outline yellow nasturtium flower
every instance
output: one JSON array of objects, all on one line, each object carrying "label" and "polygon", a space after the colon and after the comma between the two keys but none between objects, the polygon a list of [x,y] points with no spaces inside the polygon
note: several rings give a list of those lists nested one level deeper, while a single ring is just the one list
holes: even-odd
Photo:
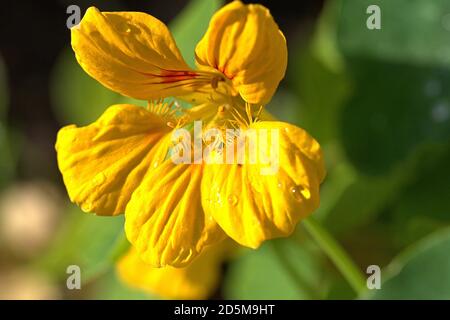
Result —
[{"label": "yellow nasturtium flower", "polygon": [[[196,55],[198,70],[191,70],[184,61],[167,27],[157,19],[144,13],[126,12],[100,12],[94,8],[89,8],[78,27],[72,29],[72,45],[78,61],[85,71],[108,88],[124,95],[149,101],[148,108],[125,104],[112,106],[95,122],[85,127],[67,126],[59,131],[56,144],[58,162],[70,199],[85,211],[103,215],[114,215],[125,213],[125,229],[127,237],[144,263],[157,267],[169,265],[178,267],[187,265],[205,248],[222,240],[228,236],[245,247],[256,248],[265,240],[290,234],[300,219],[314,211],[319,205],[319,186],[326,175],[320,145],[303,130],[291,124],[270,120],[263,107],[271,98],[285,73],[287,58],[285,38],[267,9],[260,5],[245,5],[237,0],[220,9],[212,18],[208,30],[197,46]],[[181,127],[192,132],[192,122],[201,120],[204,128],[218,128],[223,131],[233,128],[260,130],[278,130],[279,134],[277,173],[270,175],[261,175],[261,166],[250,162],[251,154],[246,153],[244,164],[211,164],[204,161],[176,165],[169,157],[174,130]],[[164,103],[162,99],[170,96],[189,100],[194,106],[184,111],[173,103]]]},{"label": "yellow nasturtium flower", "polygon": [[205,299],[211,296],[217,288],[221,274],[221,265],[230,253],[231,247],[229,242],[224,242],[224,244],[215,245],[208,248],[203,252],[190,264],[183,268],[175,268],[170,266],[166,266],[161,268],[155,268],[145,263],[140,257],[137,251],[131,247],[119,260],[116,265],[116,272],[124,284],[150,294],[157,295],[162,298],[167,299]]}]

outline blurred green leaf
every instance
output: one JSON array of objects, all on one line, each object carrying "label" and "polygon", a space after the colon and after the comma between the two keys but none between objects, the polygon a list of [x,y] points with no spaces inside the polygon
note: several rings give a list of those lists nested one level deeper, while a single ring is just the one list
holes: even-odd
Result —
[{"label": "blurred green leaf", "polygon": [[409,248],[392,262],[386,269],[382,271],[382,285],[380,290],[374,290],[370,292],[366,298],[375,299],[450,299],[450,254],[450,229],[446,229],[437,232]]},{"label": "blurred green leaf", "polygon": [[55,65],[52,77],[51,86],[52,101],[54,112],[62,124],[76,123],[78,125],[85,125],[97,119],[109,105],[118,103],[118,95],[105,87],[88,75],[78,64],[72,49],[67,49],[62,52]]},{"label": "blurred green leaf", "polygon": [[341,72],[337,73],[329,68],[325,65],[307,49],[298,56],[298,60],[293,64],[291,74],[296,73],[292,77],[296,86],[296,91],[299,95],[301,106],[298,116],[299,121],[299,125],[309,132],[322,144],[337,138],[337,129],[339,114],[342,105],[350,91],[350,84],[345,73]]},{"label": "blurred green leaf", "polygon": [[274,116],[279,119],[283,121],[287,121],[297,125],[301,125],[299,119],[301,119],[300,111],[301,104],[298,96],[288,90],[280,88],[273,97],[269,104],[266,107],[268,111]]},{"label": "blurred green leaf", "polygon": [[[339,40],[341,47],[346,55],[371,57],[393,62],[397,62],[421,65],[445,65],[450,67],[450,2],[446,0],[425,1],[421,0],[362,0],[358,1],[348,0],[342,0],[341,17],[339,27]],[[366,22],[369,16],[366,12],[369,5],[379,5],[381,12],[381,30],[369,30],[366,26]]]},{"label": "blurred green leaf", "polygon": [[417,168],[417,172],[415,178],[405,189],[400,196],[401,200],[396,207],[396,215],[401,220],[405,220],[406,216],[418,215],[431,217],[441,221],[450,222],[450,179],[447,177],[450,177],[450,143],[441,150],[432,151],[428,149],[426,153],[422,158],[420,164]]},{"label": "blurred green leaf", "polygon": [[66,220],[48,253],[38,262],[38,265],[45,269],[57,279],[64,279],[67,277],[66,270],[69,265],[78,265],[81,269],[81,278],[83,283],[89,282],[112,267],[117,256],[117,249],[122,247],[124,235],[123,224],[124,226],[124,220],[123,216],[111,217],[106,217],[83,213],[78,207],[71,205]]},{"label": "blurred green leaf", "polygon": [[[332,233],[342,233],[366,224],[373,220],[395,199],[397,194],[405,185],[408,180],[410,170],[396,170],[389,175],[379,176],[371,176],[357,175],[345,185],[345,189],[340,192],[334,202],[330,204],[327,203],[328,198],[324,197],[325,206],[320,208],[319,211],[324,217],[324,224]],[[330,176],[332,182],[335,173]],[[328,194],[337,191],[332,189]],[[337,178],[343,177],[341,173]]]},{"label": "blurred green leaf", "polygon": [[[355,85],[354,94],[346,105],[341,115],[340,130],[346,152],[351,161],[362,171],[369,174],[377,174],[386,173],[412,155],[419,146],[428,143],[445,143],[450,140],[450,39],[448,35],[450,31],[450,4],[445,0],[427,1],[407,0],[391,1],[383,0],[371,1],[365,0],[357,2],[342,0],[340,8],[338,43],[345,57],[350,76]],[[368,5],[378,5],[381,10],[381,30],[369,30],[366,26],[366,21],[369,16],[366,12]]]},{"label": "blurred green leaf", "polygon": [[92,294],[94,299],[105,300],[142,300],[157,299],[157,297],[143,292],[139,290],[131,288],[122,283],[118,278],[114,270],[107,273],[96,282],[95,287]]},{"label": "blurred green leaf", "polygon": [[186,61],[191,67],[195,67],[195,47],[205,33],[207,29],[210,19],[215,12],[223,5],[223,0],[191,0],[187,6],[182,11],[170,24],[170,28],[176,41],[177,45]]},{"label": "blurred green leaf", "polygon": [[419,149],[406,161],[387,174],[372,176],[360,174],[344,161],[331,170],[321,190],[321,205],[316,214],[332,233],[341,235],[353,229],[372,224],[380,217],[382,223],[387,225],[391,231],[390,239],[397,243],[397,247],[402,247],[435,230],[444,223],[449,221],[450,203],[447,196],[450,192],[450,182],[441,176],[449,176],[448,165],[450,158],[450,149],[448,144],[437,144]]},{"label": "blurred green leaf", "polygon": [[390,216],[384,219],[389,228],[390,236],[397,247],[402,248],[414,242],[428,234],[446,225],[450,222],[450,200],[448,196],[450,193],[450,180],[445,178],[450,176],[450,169],[448,165],[450,162],[450,144],[442,146],[435,145],[424,148],[418,156],[417,163],[414,174],[403,189],[397,196],[393,206]]},{"label": "blurred green leaf", "polygon": [[264,245],[258,250],[247,251],[231,263],[225,279],[225,297],[228,299],[306,299],[319,298],[324,294],[324,290],[321,290],[321,277],[319,263],[312,254],[303,247],[291,240],[284,239],[282,240],[274,240]]},{"label": "blurred green leaf", "polygon": [[338,135],[338,120],[341,107],[351,92],[351,83],[346,71],[343,58],[337,46],[336,27],[338,17],[337,2],[328,2],[323,11],[315,28],[314,34],[307,44],[294,49],[290,63],[288,71],[288,77],[300,99],[301,106],[297,114],[298,124],[309,132],[322,144],[336,139]]},{"label": "blurred green leaf", "polygon": [[343,72],[345,68],[345,62],[339,47],[338,44],[338,33],[337,26],[340,16],[340,1],[329,0],[325,2],[324,8],[323,8],[316,26],[310,46],[312,55],[316,57],[325,67],[333,72],[338,74]]},{"label": "blurred green leaf", "polygon": [[439,143],[444,144],[450,140],[450,73],[439,69],[413,67],[396,64],[383,63],[376,60],[352,59],[351,70],[356,84],[355,93],[347,104],[341,115],[341,133],[344,147],[349,158],[360,170],[369,174],[378,174],[387,172],[413,154],[420,145],[426,143]]}]

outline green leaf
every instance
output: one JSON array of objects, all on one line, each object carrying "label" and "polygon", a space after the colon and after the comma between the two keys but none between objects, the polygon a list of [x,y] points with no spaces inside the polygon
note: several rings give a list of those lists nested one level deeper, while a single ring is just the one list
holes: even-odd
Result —
[{"label": "green leaf", "polygon": [[320,283],[320,268],[314,256],[302,246],[290,240],[282,239],[284,240],[275,240],[265,244],[257,250],[246,251],[239,257],[231,263],[225,279],[225,297],[228,299],[306,299],[317,298],[324,294],[323,289]]},{"label": "green leaf", "polygon": [[51,85],[51,94],[54,111],[60,122],[64,124],[75,123],[78,125],[85,125],[97,119],[108,106],[117,103],[118,95],[105,87],[89,76],[78,64],[72,49],[67,49],[62,52],[55,65],[52,76]]},{"label": "green leaf", "polygon": [[344,161],[331,170],[321,190],[321,205],[316,213],[330,231],[335,234],[343,234],[351,230],[365,226],[373,225],[377,218],[381,218],[392,233],[389,238],[402,247],[413,242],[436,229],[449,220],[450,206],[447,195],[450,194],[450,183],[441,177],[450,175],[447,164],[450,160],[450,149],[448,144],[441,145],[437,144],[418,149],[415,154],[387,174],[370,176],[359,173]]},{"label": "green leaf", "polygon": [[[341,116],[341,134],[348,157],[358,169],[368,174],[376,174],[385,173],[406,160],[423,144],[448,142],[450,138],[450,93],[450,40],[448,36],[450,28],[450,3],[445,0],[428,1],[412,0],[399,0],[394,2],[387,0],[363,0],[358,2],[342,0],[339,21],[338,44],[346,60],[346,64],[355,86],[354,94],[346,105]],[[381,10],[381,30],[370,30],[365,26],[369,15],[365,11],[369,5],[378,5]]]},{"label": "green leaf", "polygon": [[338,137],[337,129],[339,114],[343,103],[350,93],[350,83],[345,73],[341,72],[337,73],[326,66],[316,57],[311,52],[305,51],[299,58],[292,68],[293,72],[297,72],[297,82],[296,87],[300,98],[301,104],[299,119],[299,124],[323,144]]},{"label": "green leaf", "polygon": [[448,224],[450,220],[450,200],[448,196],[450,193],[450,183],[449,179],[442,179],[450,175],[450,169],[448,165],[450,158],[450,144],[442,146],[434,145],[423,149],[417,159],[417,164],[413,173],[407,184],[397,196],[393,206],[392,211],[387,222],[389,229],[391,241],[395,243],[398,247],[403,248],[432,232]]},{"label": "green leaf", "polygon": [[152,300],[157,299],[157,297],[127,286],[119,280],[115,271],[111,271],[107,273],[96,282],[95,287],[92,294],[94,299],[105,300]]},{"label": "green leaf", "polygon": [[372,290],[366,298],[375,299],[450,299],[450,254],[450,230],[449,228],[437,232],[409,248],[395,259],[381,274],[382,280],[382,285],[380,290]]},{"label": "green leaf", "polygon": [[322,13],[316,26],[314,34],[305,47],[294,48],[288,71],[288,78],[294,85],[293,87],[301,102],[295,107],[297,111],[298,124],[309,132],[322,144],[335,140],[338,136],[338,123],[339,114],[344,102],[351,92],[351,83],[346,71],[344,62],[337,46],[336,33],[336,27],[338,15],[337,7],[335,2],[329,2]]},{"label": "green leaf", "polygon": [[351,59],[351,72],[356,84],[355,93],[345,106],[340,117],[340,129],[342,140],[347,156],[358,169],[367,174],[379,174],[386,173],[402,163],[416,152],[417,148],[424,144],[436,143],[445,144],[450,140],[450,72],[438,68],[410,66],[383,62],[377,60]]},{"label": "green leaf", "polygon": [[[324,187],[326,193],[318,212],[324,219],[324,225],[332,232],[341,234],[345,232],[367,224],[375,219],[396,197],[399,191],[404,187],[408,180],[411,171],[404,168],[393,171],[390,175],[376,176],[366,176],[353,173],[349,178],[348,168],[342,173],[331,172],[330,182],[336,184],[341,182],[336,179],[342,179],[347,182],[344,186],[340,193],[334,188],[328,191],[326,183]],[[328,203],[330,197],[336,197],[332,203]]]},{"label": "green leaf", "polygon": [[206,31],[211,17],[223,4],[223,0],[191,0],[184,10],[170,23],[170,28],[176,41],[177,45],[186,61],[191,67],[195,67],[195,47]]},{"label": "green leaf", "polygon": [[[342,0],[341,17],[339,27],[339,39],[340,45],[346,55],[371,57],[387,61],[421,65],[444,65],[450,67],[450,2],[446,0],[425,1],[421,0],[362,0],[358,1],[350,0]],[[369,30],[366,26],[366,22],[369,16],[366,12],[369,5],[379,5],[381,12],[381,30]]]},{"label": "green leaf", "polygon": [[440,150],[428,150],[421,160],[420,166],[417,167],[415,178],[405,189],[400,196],[401,200],[396,207],[396,215],[400,220],[404,220],[409,216],[424,216],[431,217],[439,221],[450,222],[450,180],[442,177],[450,177],[450,144],[448,144]]},{"label": "green leaf", "polygon": [[124,220],[123,216],[111,217],[106,217],[83,213],[78,207],[71,205],[68,211],[68,215],[63,226],[49,251],[38,263],[39,266],[52,274],[56,279],[66,279],[66,270],[69,265],[78,265],[81,269],[81,278],[83,283],[88,282],[110,269],[118,255],[118,249],[123,247],[124,232],[123,229]]},{"label": "green leaf", "polygon": [[318,21],[311,43],[311,52],[326,68],[338,74],[343,72],[345,68],[345,62],[339,47],[338,44],[338,38],[337,25],[339,21],[340,9],[340,1],[330,1],[326,2]]}]

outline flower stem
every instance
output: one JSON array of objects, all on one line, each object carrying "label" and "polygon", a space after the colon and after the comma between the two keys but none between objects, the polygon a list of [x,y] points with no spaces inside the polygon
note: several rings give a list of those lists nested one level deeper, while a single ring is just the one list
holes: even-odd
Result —
[{"label": "flower stem", "polygon": [[365,278],[360,269],[356,266],[354,262],[344,250],[341,246],[326,229],[323,228],[320,223],[310,216],[302,222],[308,232],[311,236],[334,264],[358,295],[361,295],[366,289],[366,283]]}]

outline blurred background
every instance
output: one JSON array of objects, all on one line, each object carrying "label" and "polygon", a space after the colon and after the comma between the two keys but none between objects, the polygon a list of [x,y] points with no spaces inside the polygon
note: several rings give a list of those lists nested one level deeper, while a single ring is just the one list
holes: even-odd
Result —
[{"label": "blurred background", "polygon": [[[269,242],[256,251],[242,250],[222,264],[220,282],[211,297],[239,299],[450,299],[450,70],[450,2],[446,0],[338,0],[282,1],[269,0],[260,2],[269,8],[287,38],[289,51],[288,72],[269,108],[279,118],[303,127],[320,142],[324,149],[328,174],[321,191],[321,206],[315,215],[342,244],[363,271],[371,264],[382,267],[382,289],[370,291],[358,298],[333,265],[309,237],[300,224],[292,237]],[[58,129],[67,124],[85,125],[95,120],[109,105],[129,100],[111,92],[89,77],[78,65],[70,48],[70,31],[66,28],[67,6],[77,3],[83,11],[93,5],[104,11],[140,11],[149,13],[168,23],[186,60],[192,65],[195,45],[205,31],[211,15],[224,3],[220,0],[114,1],[18,1],[4,3],[0,12],[0,177],[0,299],[28,298],[35,299],[152,299],[160,296],[128,287],[117,279],[114,265],[124,246],[123,217],[107,218],[84,214],[75,206],[70,204],[56,164],[54,145]],[[67,290],[67,265],[79,265],[82,270],[82,290]],[[374,4],[381,8],[381,29],[369,30],[366,25],[368,6]]]}]

